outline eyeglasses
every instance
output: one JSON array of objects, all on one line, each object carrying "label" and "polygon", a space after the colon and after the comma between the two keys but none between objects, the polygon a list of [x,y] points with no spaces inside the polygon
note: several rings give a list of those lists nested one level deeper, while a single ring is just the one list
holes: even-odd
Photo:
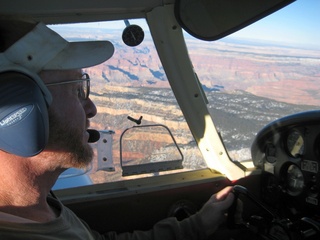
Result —
[{"label": "eyeglasses", "polygon": [[90,92],[90,78],[88,74],[86,73],[84,73],[81,79],[65,81],[53,83],[49,83],[45,85],[48,86],[60,85],[64,84],[75,83],[81,82],[82,84],[80,89],[79,90],[79,97],[82,99],[88,99]]}]

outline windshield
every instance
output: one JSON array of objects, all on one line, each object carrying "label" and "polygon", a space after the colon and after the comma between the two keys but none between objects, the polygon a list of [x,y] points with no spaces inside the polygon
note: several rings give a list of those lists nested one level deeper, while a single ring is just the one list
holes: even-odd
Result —
[{"label": "windshield", "polygon": [[[298,1],[244,29],[218,41],[208,42],[196,39],[184,33],[190,57],[198,77],[206,94],[210,113],[232,160],[237,161],[251,160],[250,147],[257,132],[269,122],[286,115],[311,109],[317,109],[320,102],[319,88],[320,74],[320,32],[317,25],[320,21],[318,11],[320,3],[316,1]],[[97,106],[98,114],[91,122],[91,128],[113,132],[112,155],[113,161],[109,167],[99,171],[97,155],[93,165],[87,171],[93,183],[116,181],[132,177],[123,177],[120,164],[120,137],[122,132],[136,124],[127,118],[142,119],[142,124],[163,124],[171,130],[184,157],[182,169],[168,172],[185,171],[202,169],[207,167],[187,125],[170,87],[165,73],[157,54],[145,19],[131,20],[129,24],[136,24],[143,28],[145,36],[141,44],[135,47],[126,46],[122,39],[122,32],[128,22],[121,21],[51,26],[52,28],[70,41],[93,39],[97,40],[104,39],[110,40],[115,45],[115,54],[111,59],[100,65],[84,70],[90,75],[92,88],[90,96]],[[154,172],[151,176],[159,174]]]},{"label": "windshield", "polygon": [[217,128],[220,133],[231,158],[238,161],[251,159],[250,147],[257,132],[264,126],[275,119],[294,113],[312,109],[318,109],[320,102],[320,33],[318,24],[320,21],[319,17],[320,1],[297,1],[287,7],[244,29],[218,41],[210,42],[199,41],[185,33],[188,50],[198,76],[208,98],[210,113]]}]

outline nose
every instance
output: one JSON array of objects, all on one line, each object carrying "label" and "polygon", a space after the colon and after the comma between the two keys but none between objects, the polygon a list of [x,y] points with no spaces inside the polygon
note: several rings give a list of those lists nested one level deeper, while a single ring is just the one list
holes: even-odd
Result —
[{"label": "nose", "polygon": [[87,100],[86,98],[86,100],[83,107],[84,107],[84,109],[86,113],[87,118],[91,118],[95,116],[97,113],[97,109],[95,105],[89,97]]}]

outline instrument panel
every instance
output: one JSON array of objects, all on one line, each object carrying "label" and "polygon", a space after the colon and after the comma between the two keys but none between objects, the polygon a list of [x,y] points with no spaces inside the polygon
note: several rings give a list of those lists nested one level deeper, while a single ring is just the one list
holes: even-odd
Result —
[{"label": "instrument panel", "polygon": [[264,127],[257,135],[252,145],[251,150],[253,161],[255,165],[263,170],[261,182],[261,196],[263,201],[267,204],[273,207],[280,216],[292,219],[299,219],[302,217],[310,217],[318,221],[320,210],[320,174],[319,170],[320,158],[320,111],[309,111],[288,116],[277,120]]}]

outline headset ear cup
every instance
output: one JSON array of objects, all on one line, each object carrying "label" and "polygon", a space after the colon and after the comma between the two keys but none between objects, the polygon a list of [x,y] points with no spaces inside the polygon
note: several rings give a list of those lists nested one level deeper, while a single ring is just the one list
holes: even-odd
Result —
[{"label": "headset ear cup", "polygon": [[0,74],[0,149],[10,153],[24,157],[28,157],[33,156],[41,152],[47,144],[49,132],[48,113],[46,101],[41,90],[34,80],[28,76],[17,72],[5,72]]}]

